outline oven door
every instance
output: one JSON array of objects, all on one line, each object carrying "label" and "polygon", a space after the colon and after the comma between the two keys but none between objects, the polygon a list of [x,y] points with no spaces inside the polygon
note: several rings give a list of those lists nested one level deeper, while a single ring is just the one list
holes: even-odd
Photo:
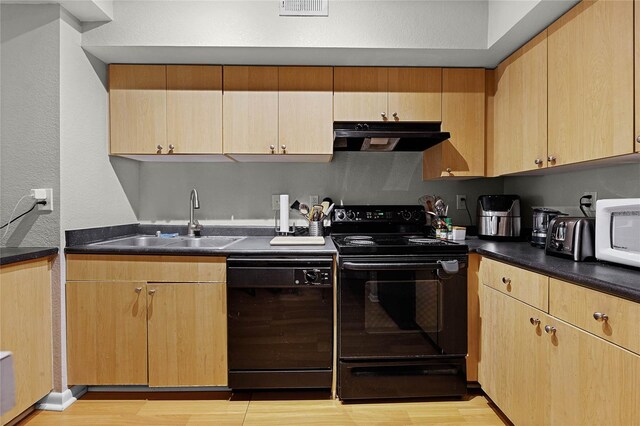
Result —
[{"label": "oven door", "polygon": [[[350,258],[340,259],[339,292],[339,358],[345,361],[418,359],[431,357],[464,356],[467,352],[467,285],[466,257],[442,259],[426,257],[414,258]],[[450,260],[443,265],[442,260]]]}]

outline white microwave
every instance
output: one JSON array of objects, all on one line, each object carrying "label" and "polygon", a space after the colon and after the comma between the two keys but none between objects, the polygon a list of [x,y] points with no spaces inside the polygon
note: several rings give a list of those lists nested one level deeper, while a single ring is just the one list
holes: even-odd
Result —
[{"label": "white microwave", "polygon": [[640,267],[640,198],[633,199],[610,199],[596,200],[596,231],[595,242],[597,259],[636,267]]}]

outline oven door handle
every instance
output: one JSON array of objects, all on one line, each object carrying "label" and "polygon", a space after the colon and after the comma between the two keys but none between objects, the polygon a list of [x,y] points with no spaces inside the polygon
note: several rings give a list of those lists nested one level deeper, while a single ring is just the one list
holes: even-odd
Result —
[{"label": "oven door handle", "polygon": [[344,262],[341,267],[341,269],[359,271],[381,271],[404,270],[439,270],[441,269],[448,274],[456,274],[459,270],[459,262],[455,260],[442,261],[438,260],[437,262],[422,263],[404,262],[394,262],[390,263],[378,262],[373,263],[357,262]]}]

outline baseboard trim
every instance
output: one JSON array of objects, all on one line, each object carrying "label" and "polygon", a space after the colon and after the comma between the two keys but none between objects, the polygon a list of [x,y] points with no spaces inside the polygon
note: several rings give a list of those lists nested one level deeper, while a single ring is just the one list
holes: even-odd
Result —
[{"label": "baseboard trim", "polygon": [[215,392],[232,391],[228,386],[206,386],[184,387],[151,387],[143,385],[104,385],[100,386],[88,386],[88,392],[150,392],[154,393],[169,392]]},{"label": "baseboard trim", "polygon": [[72,387],[62,392],[51,392],[36,404],[35,408],[39,410],[52,411],[63,411],[75,402],[79,398],[87,392],[87,386],[72,386]]}]

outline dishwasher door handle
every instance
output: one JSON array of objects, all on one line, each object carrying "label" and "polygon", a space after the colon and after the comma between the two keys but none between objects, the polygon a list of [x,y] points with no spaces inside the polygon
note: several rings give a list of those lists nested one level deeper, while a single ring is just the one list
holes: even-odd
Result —
[{"label": "dishwasher door handle", "polygon": [[405,270],[437,270],[442,268],[442,265],[438,262],[419,263],[407,262],[393,262],[389,263],[381,262],[344,262],[341,267],[341,269],[359,271],[382,271]]}]

